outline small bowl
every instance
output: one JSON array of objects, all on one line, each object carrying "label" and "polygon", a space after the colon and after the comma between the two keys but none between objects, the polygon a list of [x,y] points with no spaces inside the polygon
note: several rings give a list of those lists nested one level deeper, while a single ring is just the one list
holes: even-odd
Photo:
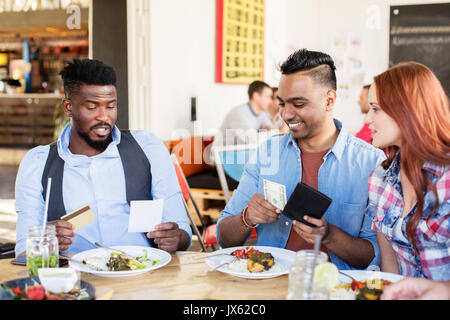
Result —
[{"label": "small bowl", "polygon": [[78,274],[75,269],[69,268],[39,268],[38,271],[39,279],[45,290],[47,290],[57,294],[58,293],[66,293],[72,290],[79,280]]}]

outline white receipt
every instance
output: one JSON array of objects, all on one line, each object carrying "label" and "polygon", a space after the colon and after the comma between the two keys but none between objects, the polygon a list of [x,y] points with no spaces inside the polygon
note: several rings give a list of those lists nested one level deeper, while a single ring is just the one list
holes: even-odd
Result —
[{"label": "white receipt", "polygon": [[155,200],[131,201],[130,206],[130,214],[128,228],[128,232],[149,232],[155,230],[155,226],[161,223],[162,219],[164,199],[159,199]]}]

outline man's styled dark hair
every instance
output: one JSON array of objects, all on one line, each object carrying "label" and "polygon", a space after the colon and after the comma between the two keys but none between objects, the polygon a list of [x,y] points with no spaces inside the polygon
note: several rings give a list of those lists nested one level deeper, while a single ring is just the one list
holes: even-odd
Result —
[{"label": "man's styled dark hair", "polygon": [[104,64],[104,63],[98,60],[84,59],[83,60],[75,59],[73,61],[68,63],[59,74],[60,74],[63,80],[64,88],[67,97],[77,93],[83,84],[90,85],[112,85],[116,86],[116,80],[117,82],[116,74],[113,68]]},{"label": "man's styled dark hair", "polygon": [[248,95],[250,100],[255,92],[261,93],[265,87],[271,88],[268,84],[262,81],[260,81],[256,80],[258,81],[254,81],[249,85],[248,90]]},{"label": "man's styled dark hair", "polygon": [[336,76],[335,72],[336,68],[333,59],[327,54],[316,51],[310,51],[306,49],[300,49],[289,56],[279,67],[279,69],[283,75],[287,75],[299,72],[303,72],[312,77],[315,82],[321,85],[330,87],[331,89],[336,90],[337,86]]}]

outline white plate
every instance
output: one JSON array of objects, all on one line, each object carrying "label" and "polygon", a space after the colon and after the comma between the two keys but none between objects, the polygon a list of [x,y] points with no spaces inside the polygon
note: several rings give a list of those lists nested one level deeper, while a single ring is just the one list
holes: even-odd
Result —
[{"label": "white plate", "polygon": [[[354,278],[358,281],[363,281],[377,278],[389,281],[393,283],[403,279],[403,276],[396,274],[377,271],[354,270],[341,270],[341,272],[346,274]],[[349,283],[353,280],[341,274],[339,274],[339,280],[342,284]]]},{"label": "white plate", "polygon": [[[253,249],[258,250],[262,252],[270,252],[273,256],[276,264],[280,265],[282,267],[282,271],[278,272],[271,272],[270,270],[257,273],[244,272],[240,272],[234,271],[229,269],[229,264],[225,265],[217,269],[218,271],[232,275],[237,277],[251,279],[264,279],[277,277],[289,273],[290,267],[293,262],[294,262],[296,253],[292,251],[280,248],[273,247],[259,246],[252,246]],[[227,255],[222,255],[216,256],[214,255],[225,253],[231,254],[234,250],[246,248],[244,245],[240,247],[233,247],[220,250],[216,251],[209,257],[205,259],[207,264],[212,268],[213,268],[224,262],[228,261],[233,258]]]},{"label": "white plate", "polygon": [[[161,260],[154,265],[147,268],[127,271],[96,271],[81,263],[69,261],[70,266],[75,269],[84,272],[93,274],[98,276],[114,278],[132,276],[140,274],[163,267],[171,261],[171,255],[165,251],[159,249],[141,246],[116,246],[112,249],[118,249],[123,251],[130,255],[135,257],[143,255],[143,250],[147,250],[147,257],[152,260]],[[80,252],[71,258],[76,261],[81,261],[89,257],[109,257],[112,252],[111,250],[100,248]]]}]

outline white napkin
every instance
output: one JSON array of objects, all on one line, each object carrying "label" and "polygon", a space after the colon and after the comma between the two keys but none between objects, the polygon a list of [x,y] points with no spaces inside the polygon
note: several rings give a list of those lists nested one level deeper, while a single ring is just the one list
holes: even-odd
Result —
[{"label": "white napkin", "polygon": [[158,200],[153,200],[131,201],[130,206],[130,215],[129,219],[128,232],[149,232],[155,230],[155,226],[161,223],[162,219],[164,199],[156,199]]}]

